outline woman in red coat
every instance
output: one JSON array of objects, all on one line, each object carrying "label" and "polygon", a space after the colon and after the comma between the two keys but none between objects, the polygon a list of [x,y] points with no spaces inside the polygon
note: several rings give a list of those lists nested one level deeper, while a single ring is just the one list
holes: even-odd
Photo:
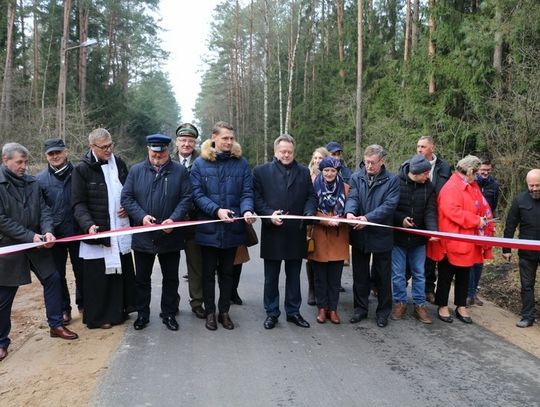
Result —
[{"label": "woman in red coat", "polygon": [[[468,155],[457,163],[455,172],[441,190],[438,196],[438,213],[439,231],[471,235],[493,235],[494,230],[492,213],[488,203],[484,198],[476,182],[475,176],[480,166],[480,159],[472,155]],[[472,320],[466,307],[467,293],[470,267],[476,263],[483,263],[484,259],[492,257],[491,248],[461,241],[443,239],[430,244],[429,257],[439,262],[439,277],[436,295],[436,303],[438,307],[438,318],[449,323],[453,321],[448,305],[449,293],[452,281],[455,276],[454,291],[455,316],[463,322],[471,324]]]}]

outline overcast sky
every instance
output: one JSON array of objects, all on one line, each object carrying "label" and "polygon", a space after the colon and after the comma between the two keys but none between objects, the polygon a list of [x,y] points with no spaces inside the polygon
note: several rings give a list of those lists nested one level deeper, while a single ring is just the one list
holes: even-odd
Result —
[{"label": "overcast sky", "polygon": [[204,67],[201,62],[201,56],[205,54],[207,47],[206,43],[209,35],[212,12],[219,1],[215,0],[161,0],[160,6],[162,21],[161,26],[164,30],[162,47],[171,53],[166,68],[176,95],[176,99],[181,108],[182,121],[192,122],[195,118],[192,111],[200,88],[201,71]]}]

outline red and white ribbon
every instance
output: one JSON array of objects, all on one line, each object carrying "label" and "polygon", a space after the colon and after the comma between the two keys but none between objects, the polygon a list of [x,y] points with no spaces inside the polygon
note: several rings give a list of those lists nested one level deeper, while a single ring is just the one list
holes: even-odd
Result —
[{"label": "red and white ribbon", "polygon": [[[342,218],[331,218],[332,221],[353,225],[362,224],[360,225],[388,228],[427,237],[434,237],[442,239],[456,240],[486,246],[495,246],[514,249],[540,251],[540,241],[535,240],[492,237],[422,230],[416,229],[397,227],[356,220],[350,220]],[[123,228],[90,235],[86,234],[57,239],[54,243],[62,243],[74,241],[81,241],[133,234],[150,232],[211,223],[224,222],[217,218],[216,220],[189,221],[184,221],[176,222],[164,225],[138,226]],[[47,242],[39,242],[37,243],[26,243],[7,246],[0,248],[0,256],[43,246]],[[328,217],[287,215],[280,215],[279,218],[285,220],[289,219],[315,221],[329,221]],[[270,219],[274,217],[270,216],[260,216],[254,215],[255,218],[264,219]],[[234,220],[241,220],[244,218],[234,218]]]}]

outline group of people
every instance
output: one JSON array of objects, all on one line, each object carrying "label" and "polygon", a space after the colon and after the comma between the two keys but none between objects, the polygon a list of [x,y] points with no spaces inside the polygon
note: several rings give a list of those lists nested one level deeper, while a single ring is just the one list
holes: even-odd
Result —
[{"label": "group of people", "polygon": [[[349,244],[352,250],[354,312],[349,322],[356,323],[367,317],[370,291],[377,296],[376,322],[379,327],[386,327],[388,319],[401,320],[408,311],[407,285],[410,278],[414,317],[427,325],[433,322],[425,305],[427,301],[437,305],[437,318],[450,324],[455,317],[465,323],[473,323],[468,307],[483,304],[477,294],[483,261],[492,257],[492,248],[488,246],[415,234],[413,230],[440,231],[467,235],[494,236],[494,217],[499,195],[499,185],[492,175],[493,166],[490,160],[469,155],[458,161],[453,172],[448,163],[434,153],[436,144],[431,136],[422,136],[417,143],[417,154],[402,164],[397,174],[392,174],[385,169],[386,152],[380,145],[366,147],[363,160],[353,175],[341,160],[342,147],[336,142],[315,149],[309,166],[318,200],[318,215],[331,218],[310,227],[308,238],[314,240],[315,251],[308,254],[308,281],[313,280],[313,296],[318,309],[317,322],[324,323],[327,319],[338,324],[340,319],[336,312],[343,264],[349,257]],[[528,191],[519,194],[511,205],[503,237],[512,238],[518,226],[521,239],[539,240],[540,234],[539,212],[540,204],[540,170],[534,169],[527,174]],[[537,268],[540,258],[540,251],[520,250],[521,295],[523,305],[518,327],[529,327],[535,322],[534,295]],[[332,217],[360,221],[348,229]],[[452,281],[454,285],[454,317],[448,306]],[[503,249],[503,256],[510,261],[510,249]]]},{"label": "group of people", "polygon": [[[160,319],[169,330],[178,331],[180,253],[185,252],[191,311],[213,332],[219,324],[230,331],[235,325],[229,313],[231,302],[242,303],[237,290],[249,230],[257,215],[265,216],[261,224],[260,255],[264,262],[264,329],[274,329],[280,318],[279,276],[283,263],[286,276],[284,307],[287,321],[305,329],[311,325],[300,315],[302,260],[307,259],[311,303],[317,304],[317,323],[341,323],[338,307],[343,265],[352,259],[354,309],[351,324],[367,318],[370,291],[377,294],[376,324],[384,328],[390,319],[399,320],[407,313],[407,280],[412,275],[413,315],[423,323],[432,323],[424,302],[436,302],[439,320],[453,322],[448,303],[451,281],[455,279],[455,317],[466,323],[472,322],[466,306],[480,301],[476,294],[482,261],[491,256],[491,248],[475,244],[418,236],[405,229],[437,230],[472,235],[492,235],[498,185],[485,181],[492,175],[481,167],[490,164],[470,155],[459,161],[452,175],[449,164],[434,154],[434,140],[429,136],[419,138],[416,155],[402,165],[397,175],[385,169],[386,150],[378,145],[368,146],[355,172],[344,164],[341,145],[334,141],[316,150],[307,168],[295,160],[296,141],[287,133],[274,140],[274,160],[251,169],[229,123],[217,122],[198,152],[195,148],[199,133],[194,124],[182,123],[176,131],[176,150],[171,152],[171,137],[159,133],[146,136],[147,158],[130,168],[113,151],[115,145],[108,130],[99,127],[88,134],[89,147],[75,167],[69,159],[69,151],[61,138],[47,140],[42,148],[49,165],[35,177],[27,175],[28,150],[17,142],[3,145],[0,172],[0,247],[35,241],[43,246],[0,256],[0,361],[8,355],[12,305],[18,286],[29,283],[32,270],[43,285],[46,310],[51,336],[69,340],[79,337],[66,327],[72,319],[71,300],[66,280],[66,261],[69,254],[75,277],[75,301],[86,327],[106,329],[124,322],[132,312],[138,312],[133,327],[140,331],[150,323],[151,275],[156,256],[160,264],[162,276]],[[540,234],[540,170],[531,170],[527,176],[528,191],[516,197],[508,217],[504,237],[511,237],[519,226],[521,238],[538,239]],[[540,252],[519,251],[524,309],[518,326],[530,326],[534,321],[534,284]],[[162,228],[148,232],[100,237],[99,233],[134,226],[166,225],[185,220],[202,221],[197,226]],[[56,238],[88,233],[90,239],[54,245]],[[287,218],[282,215],[317,216],[324,220],[309,221]],[[435,272],[438,267],[437,289],[434,294]],[[216,307],[216,274],[219,292]],[[504,256],[510,260],[510,251],[505,249]]]}]

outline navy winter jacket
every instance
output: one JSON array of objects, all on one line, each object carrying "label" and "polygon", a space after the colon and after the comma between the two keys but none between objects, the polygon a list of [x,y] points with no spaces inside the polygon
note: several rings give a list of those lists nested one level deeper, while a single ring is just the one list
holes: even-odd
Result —
[{"label": "navy winter jacket", "polygon": [[46,203],[51,209],[53,220],[55,237],[59,238],[71,236],[80,233],[72,211],[71,194],[71,180],[73,167],[68,169],[64,179],[60,179],[50,172],[48,165],[47,168],[37,174],[36,178],[41,188]]},{"label": "navy winter jacket", "polygon": [[[234,212],[234,217],[239,217],[248,211],[253,212],[252,174],[247,161],[243,157],[240,145],[235,142],[230,153],[218,153],[215,149],[211,140],[206,140],[201,147],[201,154],[195,161],[191,170],[191,176],[193,199],[197,208],[197,218],[203,220],[218,219],[217,215],[218,209],[228,209]],[[232,223],[217,222],[197,226],[195,240],[197,244],[220,248],[232,248],[245,244],[245,221],[236,221]]]},{"label": "navy winter jacket", "polygon": [[[191,186],[188,171],[178,162],[170,160],[158,173],[148,160],[148,159],[133,166],[130,170],[121,194],[121,204],[128,213],[132,222],[136,226],[142,225],[143,218],[147,215],[155,216],[157,225],[167,219],[178,221],[184,220],[191,206]],[[134,234],[132,238],[132,250],[150,253],[166,253],[178,251],[184,248],[184,228],[174,228],[170,234],[162,231]]]},{"label": "navy winter jacket", "polygon": [[[345,207],[345,213],[350,213],[356,216],[365,216],[369,222],[384,224],[389,226],[393,225],[394,215],[400,196],[400,189],[399,180],[397,176],[389,172],[382,166],[380,173],[376,176],[370,188],[365,166],[361,162],[360,169],[352,175],[350,185],[351,189]],[[351,246],[366,252],[383,252],[392,250],[393,244],[393,232],[390,228],[367,226],[359,230],[351,230],[351,236],[350,240]]]}]

